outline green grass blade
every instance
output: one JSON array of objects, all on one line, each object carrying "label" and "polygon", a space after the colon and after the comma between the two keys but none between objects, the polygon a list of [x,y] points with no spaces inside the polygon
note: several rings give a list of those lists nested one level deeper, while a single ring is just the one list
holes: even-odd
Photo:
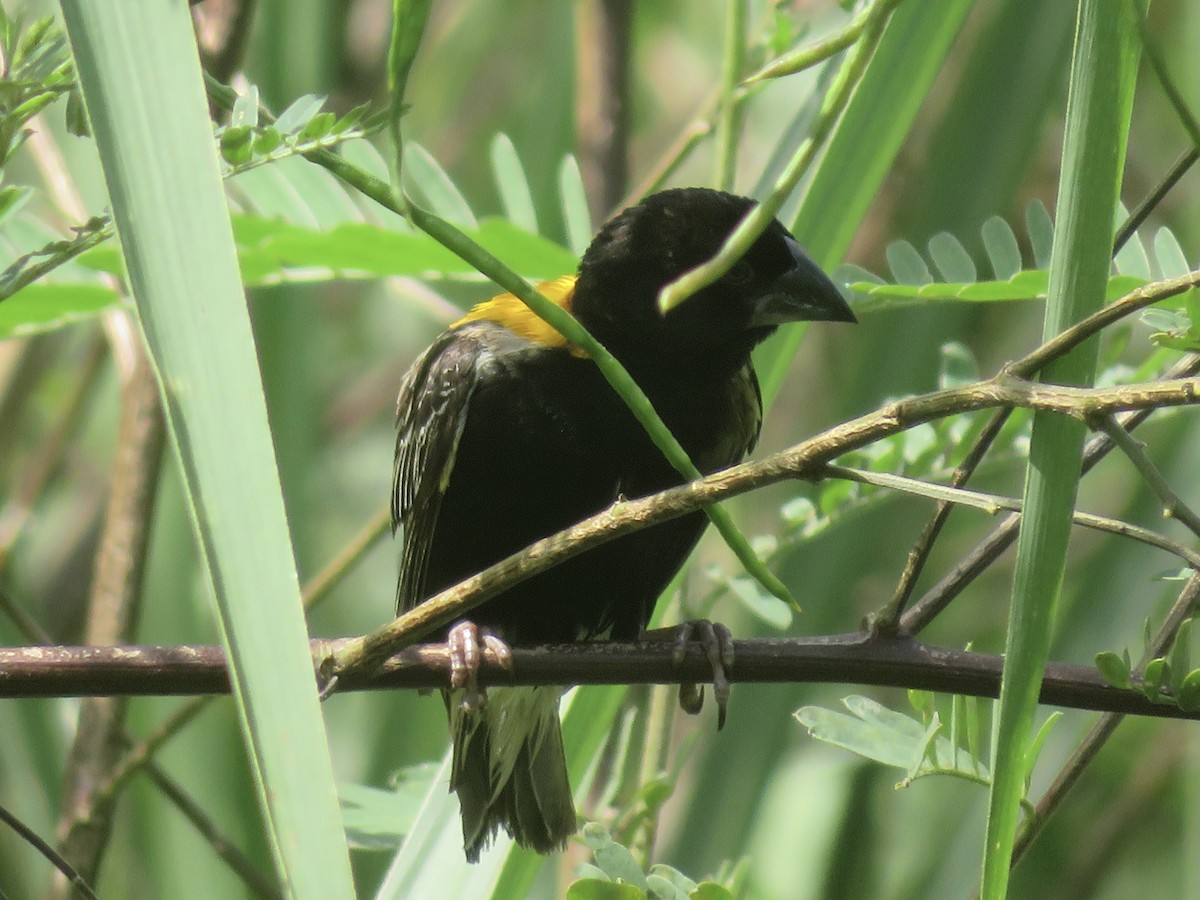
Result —
[{"label": "green grass blade", "polygon": [[[1084,428],[1078,421],[1035,413],[1024,495],[1024,515],[1020,531],[993,761],[995,774],[990,799],[981,895],[985,900],[998,900],[1006,896],[1012,851],[1019,822],[1026,770],[1026,759],[1042,675],[1049,654],[1063,578],[1071,520],[1077,490]],[[1051,258],[1049,294],[1043,333],[1048,339],[1101,305],[1110,264],[1111,227],[1118,198],[1136,74],[1136,33],[1129,5],[1095,0],[1081,0],[1077,25],[1056,218],[1057,230]],[[1094,376],[1098,346],[1095,339],[1047,366],[1042,377],[1050,383],[1088,384]]]},{"label": "green grass blade", "polygon": [[189,499],[208,584],[216,602],[246,744],[257,778],[259,798],[280,878],[289,897],[336,898],[354,896],[353,883],[307,641],[295,569],[255,353],[206,105],[191,20],[185,4],[149,1],[112,4],[64,0],[62,4],[146,340],[159,375],[172,436]]}]

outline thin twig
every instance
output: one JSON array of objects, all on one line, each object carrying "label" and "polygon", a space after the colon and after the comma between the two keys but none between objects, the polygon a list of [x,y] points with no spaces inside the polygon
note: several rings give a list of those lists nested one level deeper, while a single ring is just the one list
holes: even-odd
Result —
[{"label": "thin twig", "polygon": [[[1010,547],[1016,538],[1019,517],[1014,515],[1007,518],[999,525],[950,571],[929,588],[901,617],[898,630],[905,634],[917,634],[936,617],[971,583]],[[1093,435],[1086,445],[1082,463],[1082,472],[1087,473],[1116,446],[1106,434]],[[1184,358],[1163,377],[1169,379],[1192,376],[1200,372],[1200,356],[1190,356]],[[1123,427],[1129,430],[1143,423],[1154,410],[1148,409],[1134,412],[1120,419]]]},{"label": "thin twig", "polygon": [[850,21],[843,29],[813,44],[793,50],[774,60],[746,79],[746,85],[761,81],[799,73],[828,59],[849,47],[862,37],[869,27],[881,18],[885,19],[899,3],[899,0],[875,0]]},{"label": "thin twig", "polygon": [[216,823],[197,802],[157,765],[151,762],[144,767],[144,773],[183,815],[214,852],[241,880],[255,894],[268,900],[282,900],[284,895],[275,882],[261,871],[220,829]]},{"label": "thin twig", "polygon": [[[830,476],[900,491],[946,503],[972,507],[994,515],[1003,510],[1018,512],[1022,511],[1022,501],[1016,498],[923,481],[919,479],[883,472],[876,472],[841,466],[830,465],[824,469]],[[1083,527],[1125,537],[1169,552],[1180,558],[1188,567],[1200,569],[1200,553],[1150,530],[1121,520],[1076,511],[1072,514],[1074,523]]]},{"label": "thin twig", "polygon": [[1164,477],[1148,456],[1142,444],[1134,439],[1112,414],[1102,417],[1097,424],[1115,443],[1130,460],[1163,504],[1162,511],[1164,518],[1174,518],[1183,524],[1200,538],[1200,517],[1172,490]]},{"label": "thin twig", "polygon": [[726,240],[714,257],[675,280],[660,291],[659,306],[665,312],[680,304],[693,294],[719,279],[742,257],[774,219],[787,198],[808,170],[848,104],[851,97],[877,47],[896,0],[876,0],[872,8],[879,12],[866,26],[849,53],[827,95],[809,136],[798,147],[768,196],[748,213]]},{"label": "thin twig", "polygon": [[[911,548],[891,601],[871,618],[877,628],[892,629],[897,628],[897,620],[910,599],[920,575],[952,509],[949,505],[939,504]],[[1193,146],[1183,153],[1160,182],[1127,217],[1114,238],[1113,256],[1120,251],[1158,204],[1200,157],[1200,148]],[[950,482],[956,486],[965,485],[990,448],[1008,418],[1009,411],[1001,410],[994,414],[979,436]]]},{"label": "thin twig", "polygon": [[626,533],[676,518],[697,508],[783,480],[813,477],[835,457],[923,423],[961,413],[1007,406],[1025,407],[1072,416],[1083,421],[1110,411],[1200,403],[1200,379],[1194,378],[1112,388],[1075,388],[1032,383],[1004,373],[980,383],[897,401],[836,427],[762,461],[745,463],[650,497],[617,504],[569,529],[541,540],[472,577],[432,597],[384,627],[349,644],[323,667],[323,674],[331,677],[360,666],[369,670],[397,650],[435,632],[506,589],[561,562]]},{"label": "thin twig", "polygon": [[60,855],[32,829],[26,825],[6,808],[0,804],[0,819],[17,833],[24,841],[32,846],[43,856],[52,863],[78,893],[89,900],[98,900],[95,893],[85,879]]}]

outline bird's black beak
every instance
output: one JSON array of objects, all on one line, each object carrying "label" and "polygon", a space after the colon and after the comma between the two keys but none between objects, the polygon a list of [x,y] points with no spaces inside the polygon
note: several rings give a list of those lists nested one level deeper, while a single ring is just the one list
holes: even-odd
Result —
[{"label": "bird's black beak", "polygon": [[856,323],[857,319],[839,290],[831,280],[807,255],[796,241],[787,238],[787,245],[794,261],[793,267],[772,281],[757,299],[750,323],[754,327],[772,327],[789,322],[806,321],[827,321]]}]

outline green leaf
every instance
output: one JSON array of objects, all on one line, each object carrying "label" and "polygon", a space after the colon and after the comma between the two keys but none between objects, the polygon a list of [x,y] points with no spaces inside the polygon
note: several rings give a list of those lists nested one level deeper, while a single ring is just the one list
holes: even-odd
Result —
[{"label": "green leaf", "polygon": [[589,822],[580,830],[584,841],[592,851],[594,861],[608,877],[636,886],[644,891],[646,887],[645,875],[627,847],[613,840],[607,829],[595,822]]},{"label": "green leaf", "polygon": [[909,242],[901,240],[892,243],[887,246],[885,253],[894,281],[899,285],[924,285],[932,282],[933,278],[924,260],[914,246]]},{"label": "green leaf", "polygon": [[1058,710],[1049,715],[1038,730],[1025,755],[1025,782],[1027,791],[1031,780],[1034,768],[1052,728],[1061,719],[1063,714]]},{"label": "green leaf", "polygon": [[1029,203],[1025,212],[1027,232],[1031,242],[1035,264],[1040,269],[1047,269],[1050,263],[1054,240],[1054,225],[1047,209],[1040,199],[1035,199]]},{"label": "green leaf", "polygon": [[234,127],[242,127],[253,128],[257,127],[259,120],[259,94],[256,85],[250,85],[245,93],[238,96],[229,119],[229,126]]},{"label": "green leaf", "polygon": [[[1034,413],[1013,582],[999,704],[993,740],[995,771],[990,793],[980,896],[984,900],[1001,900],[1007,895],[1014,847],[1026,791],[1026,757],[1042,679],[1056,626],[1079,478],[1084,431],[1081,423],[1041,410]],[[1111,269],[1112,231],[1127,146],[1138,55],[1132,3],[1113,6],[1104,0],[1081,0],[1078,9],[1056,209],[1057,229],[1049,267],[1051,274],[1042,332],[1045,341],[1099,309]],[[1047,364],[1042,373],[1045,382],[1088,386],[1095,381],[1099,341],[1092,341]],[[1036,251],[1035,224],[1030,222]]]},{"label": "green leaf", "polygon": [[1178,688],[1176,700],[1180,708],[1185,711],[1194,712],[1200,709],[1200,668],[1188,673],[1182,680]]},{"label": "green leaf", "polygon": [[1163,690],[1169,679],[1169,669],[1167,660],[1163,657],[1157,657],[1148,661],[1144,668],[1141,688],[1144,695],[1149,699],[1156,701],[1160,699]]},{"label": "green leaf", "polygon": [[539,230],[529,183],[513,143],[507,135],[499,132],[492,141],[490,155],[493,173],[507,219],[525,230],[536,234]]},{"label": "green leaf", "polygon": [[97,284],[58,284],[43,280],[28,286],[0,304],[0,340],[13,337],[27,337],[35,334],[53,331],[72,324],[93,319],[116,306],[119,299],[110,288]]},{"label": "green leaf", "polygon": [[775,630],[780,631],[786,630],[793,623],[794,615],[792,609],[788,604],[780,602],[778,598],[766,592],[756,579],[740,575],[726,578],[725,583],[735,598],[754,616]]},{"label": "green leaf", "polygon": [[474,228],[478,225],[469,205],[450,177],[431,154],[416,142],[408,141],[404,148],[404,179],[407,188],[422,198],[436,214],[454,224],[467,228]]},{"label": "green leaf", "polygon": [[25,186],[13,185],[5,185],[0,191],[0,226],[2,226],[25,205],[33,195],[33,189]]},{"label": "green leaf", "polygon": [[261,817],[259,825],[289,899],[339,900],[354,896],[354,884],[318,692],[253,335],[237,262],[188,7],[179,3],[97,4],[81,0],[65,0],[59,5],[70,36],[138,312],[138,324],[155,369],[198,550],[204,590],[219,622],[240,729]]},{"label": "green leaf", "polygon": [[1131,672],[1125,660],[1119,655],[1111,651],[1105,651],[1095,654],[1095,665],[1101,676],[1107,682],[1115,687],[1128,689],[1132,686]]},{"label": "green leaf", "polygon": [[559,169],[559,188],[563,209],[563,218],[569,245],[576,255],[581,257],[590,243],[593,235],[593,228],[585,189],[577,161],[574,156],[568,155],[563,160]]},{"label": "green leaf", "polygon": [[[366,223],[348,222],[327,230],[305,228],[258,216],[235,216],[234,223],[243,271],[248,284],[267,284],[286,276],[291,280],[319,281],[339,277],[364,277],[406,276],[430,278],[479,277],[475,269],[427,235],[401,232]],[[470,236],[527,278],[549,280],[575,271],[578,262],[566,249],[503,220],[486,218]],[[302,272],[298,277],[288,274],[294,270],[321,270]]]},{"label": "green leaf", "polygon": [[630,884],[622,884],[594,879],[582,879],[571,884],[565,894],[566,900],[644,900],[647,896],[645,891]]},{"label": "green leaf", "polygon": [[308,141],[320,139],[330,134],[336,121],[336,116],[330,112],[321,112],[314,116],[308,121],[298,135],[299,141]]},{"label": "green leaf", "polygon": [[1170,229],[1163,227],[1155,233],[1153,246],[1156,259],[1163,278],[1173,278],[1185,275],[1191,271],[1191,267],[1176,237]]},{"label": "green leaf", "polygon": [[942,281],[967,283],[976,281],[976,269],[967,251],[954,236],[946,232],[941,232],[930,239],[928,247],[932,260],[942,277]]},{"label": "green leaf", "polygon": [[685,898],[699,887],[697,883],[674,868],[663,864],[656,864],[651,866],[647,875],[648,884],[652,878],[668,884],[678,891],[682,892]]},{"label": "green leaf", "polygon": [[1191,644],[1190,633],[1193,619],[1189,618],[1182,621],[1171,647],[1169,668],[1171,675],[1171,689],[1177,696],[1183,682],[1192,669],[1191,660]]},{"label": "green leaf", "polygon": [[960,387],[979,381],[979,370],[978,363],[968,347],[959,342],[949,342],[941,346],[938,385],[942,390]]},{"label": "green leaf", "polygon": [[996,280],[1004,281],[1011,278],[1023,269],[1019,244],[1015,234],[1007,222],[999,216],[991,216],[982,224],[981,233],[985,251],[988,257]]},{"label": "green leaf", "polygon": [[339,785],[338,790],[347,837],[353,847],[370,850],[394,850],[411,828],[439,767],[436,763],[424,763],[407,768],[397,775],[395,789],[387,790],[364,785],[344,783]]},{"label": "green leaf", "polygon": [[[1144,243],[1135,231],[1118,251],[1114,259],[1114,263],[1118,272],[1149,280],[1153,279],[1153,273]],[[1121,227],[1128,217],[1128,212],[1123,203],[1118,203],[1114,232]]]},{"label": "green leaf", "polygon": [[320,112],[325,102],[325,98],[314,94],[307,94],[300,97],[287,107],[277,118],[274,125],[282,134],[293,134],[301,129],[316,115]]},{"label": "green leaf", "polygon": [[865,697],[848,697],[843,701],[854,715],[849,715],[820,707],[806,706],[795,713],[796,719],[807,728],[811,736],[825,743],[840,747],[868,759],[907,771],[920,762],[926,730],[921,724],[907,716],[893,712]]}]

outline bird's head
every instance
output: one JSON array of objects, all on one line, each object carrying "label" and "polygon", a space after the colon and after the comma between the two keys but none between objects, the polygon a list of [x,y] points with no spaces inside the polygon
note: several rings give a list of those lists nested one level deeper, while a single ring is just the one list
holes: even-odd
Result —
[{"label": "bird's head", "polygon": [[583,325],[627,365],[695,362],[707,366],[742,365],[752,348],[784,323],[795,321],[857,321],[837,288],[776,219],[728,274],[665,314],[659,312],[658,295],[664,286],[712,257],[755,204],[751,199],[709,189],[689,188],[662,191],[617,215],[602,228],[583,257],[571,307]]}]

